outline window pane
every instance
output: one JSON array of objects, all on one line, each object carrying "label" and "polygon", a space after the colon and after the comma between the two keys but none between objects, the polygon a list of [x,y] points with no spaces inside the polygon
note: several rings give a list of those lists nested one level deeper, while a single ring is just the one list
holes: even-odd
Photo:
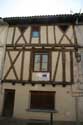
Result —
[{"label": "window pane", "polygon": [[42,58],[42,62],[45,63],[46,62],[47,64],[48,60],[48,55],[44,55],[43,53]]},{"label": "window pane", "polygon": [[40,55],[38,54],[39,55],[35,54],[34,67],[34,71],[40,71]]},{"label": "window pane", "polygon": [[47,67],[48,63],[48,55],[46,54],[44,55],[43,53],[42,58],[42,69],[40,70],[45,71],[49,70],[48,69]]},{"label": "window pane", "polygon": [[37,31],[33,31],[32,33],[32,37],[39,37],[39,32]]},{"label": "window pane", "polygon": [[35,63],[40,63],[40,55],[35,54]]},{"label": "window pane", "polygon": [[47,67],[47,63],[42,63],[42,71],[47,71],[48,70]]},{"label": "window pane", "polygon": [[35,63],[34,66],[34,71],[40,71],[40,63]]}]

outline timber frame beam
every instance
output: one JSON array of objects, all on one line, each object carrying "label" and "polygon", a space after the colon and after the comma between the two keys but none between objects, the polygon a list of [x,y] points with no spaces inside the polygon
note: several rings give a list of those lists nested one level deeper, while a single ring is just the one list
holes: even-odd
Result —
[{"label": "timber frame beam", "polygon": [[33,49],[37,50],[38,49],[45,50],[58,51],[62,51],[65,46],[65,50],[63,51],[74,51],[74,52],[79,49],[82,49],[83,47],[83,46],[77,45],[71,45],[65,44],[59,45],[61,44],[57,45],[59,44],[54,45],[50,44],[51,45],[42,45],[44,44],[40,45],[33,44],[31,45],[21,45],[21,44],[16,46],[12,45],[8,45],[8,43],[6,46],[6,50],[14,51],[15,50],[20,51],[18,50],[32,51]]},{"label": "timber frame beam", "polygon": [[14,85],[16,83],[20,84],[20,83],[24,85],[27,84],[32,84],[33,85],[38,84],[42,84],[42,86],[46,85],[46,84],[54,86],[59,85],[65,86],[64,87],[68,85],[72,85],[73,83],[72,82],[68,82],[56,81],[37,81],[23,80],[2,80],[2,83],[12,83]]},{"label": "timber frame beam", "polygon": [[83,48],[83,46],[78,44],[16,44],[18,45],[11,44],[7,44],[6,47],[72,47]]}]

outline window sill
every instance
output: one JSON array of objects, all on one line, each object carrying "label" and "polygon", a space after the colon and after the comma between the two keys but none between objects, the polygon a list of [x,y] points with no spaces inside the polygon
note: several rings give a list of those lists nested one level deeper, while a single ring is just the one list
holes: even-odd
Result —
[{"label": "window sill", "polygon": [[51,109],[46,110],[38,109],[26,109],[26,111],[33,112],[39,112],[52,113],[57,113],[58,111],[54,109],[55,110],[49,110]]}]

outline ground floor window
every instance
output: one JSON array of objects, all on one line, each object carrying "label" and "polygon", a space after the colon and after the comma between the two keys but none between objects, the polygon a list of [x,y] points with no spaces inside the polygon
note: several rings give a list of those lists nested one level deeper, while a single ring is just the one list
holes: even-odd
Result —
[{"label": "ground floor window", "polygon": [[33,109],[46,110],[54,110],[55,106],[55,92],[39,91],[31,91],[31,97],[30,108]]}]

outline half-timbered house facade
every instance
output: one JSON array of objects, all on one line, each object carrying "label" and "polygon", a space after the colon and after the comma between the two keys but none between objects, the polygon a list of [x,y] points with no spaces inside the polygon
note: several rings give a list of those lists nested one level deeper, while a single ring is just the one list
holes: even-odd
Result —
[{"label": "half-timbered house facade", "polygon": [[4,116],[10,116],[18,118],[35,119],[42,119],[49,120],[49,112],[53,112],[53,116],[54,120],[75,121],[78,116],[81,121],[83,118],[83,109],[82,88],[79,86],[82,86],[82,74],[83,67],[82,69],[83,58],[82,54],[83,54],[82,50],[83,46],[83,14],[75,14],[73,15],[67,15],[45,16],[23,17],[14,17],[4,18],[3,20],[8,23],[7,39],[6,44],[6,49],[5,62],[1,87],[0,100],[0,114]]}]

